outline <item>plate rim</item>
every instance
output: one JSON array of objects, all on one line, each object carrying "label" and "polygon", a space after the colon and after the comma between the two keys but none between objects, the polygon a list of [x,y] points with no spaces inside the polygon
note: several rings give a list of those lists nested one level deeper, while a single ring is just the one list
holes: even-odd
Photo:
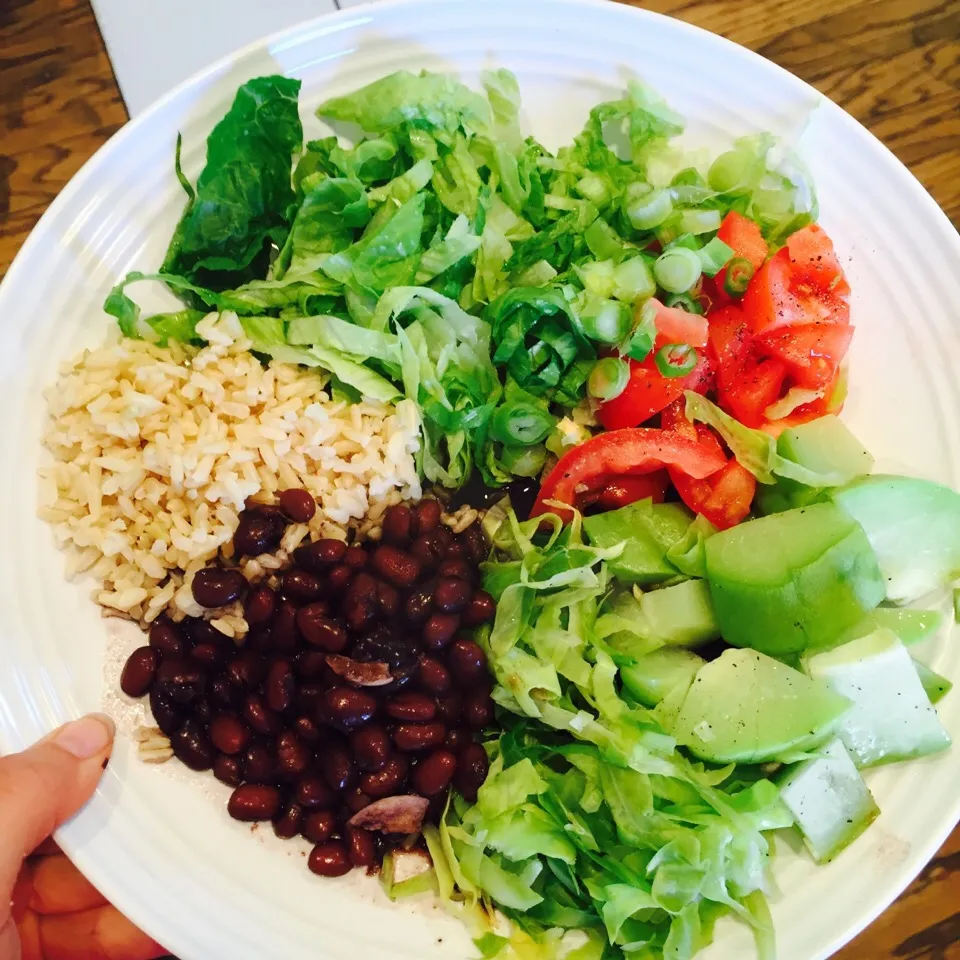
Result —
[{"label": "plate rim", "polygon": [[[0,284],[0,303],[23,272],[34,248],[47,240],[48,226],[114,152],[148,125],[169,105],[196,88],[204,86],[228,68],[243,63],[275,46],[293,42],[304,35],[321,36],[338,33],[352,26],[373,22],[398,10],[458,5],[469,10],[473,0],[377,0],[367,5],[319,15],[266,35],[242,46],[190,75],[125,123],[86,160],[46,208],[18,250]],[[726,52],[726,56],[751,60],[758,70],[779,72],[780,77],[815,99],[820,110],[830,110],[848,130],[871,141],[871,163],[883,162],[893,170],[904,191],[910,181],[911,201],[921,204],[940,230],[938,242],[960,265],[960,234],[934,198],[913,172],[880,138],[835,102],[801,78],[753,50],[695,24],[662,13],[609,0],[488,0],[491,6],[552,10],[561,5],[610,18],[658,23],[680,35],[694,35]],[[147,909],[139,918],[141,902],[125,885],[119,871],[101,870],[95,854],[81,846],[86,815],[82,813],[56,831],[57,840],[82,872],[92,865],[98,886],[113,904],[133,903],[133,909],[120,909],[148,934],[164,934]],[[960,795],[956,796],[943,828],[930,834],[926,843],[914,845],[908,858],[899,869],[890,895],[879,898],[869,911],[865,911],[831,943],[831,953],[855,938],[881,915],[922,870],[960,821]],[[100,786],[89,805],[90,814],[95,816],[106,803]],[[0,727],[0,749],[21,750],[24,744],[12,744]]]}]

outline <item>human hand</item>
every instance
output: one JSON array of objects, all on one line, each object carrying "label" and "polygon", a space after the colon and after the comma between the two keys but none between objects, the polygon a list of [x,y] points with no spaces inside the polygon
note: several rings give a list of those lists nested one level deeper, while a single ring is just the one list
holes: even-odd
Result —
[{"label": "human hand", "polygon": [[167,952],[133,926],[109,904],[48,839],[51,833],[80,809],[93,793],[112,750],[114,726],[109,717],[93,715],[63,726],[23,753],[0,758],[0,960],[131,960],[154,960]]}]

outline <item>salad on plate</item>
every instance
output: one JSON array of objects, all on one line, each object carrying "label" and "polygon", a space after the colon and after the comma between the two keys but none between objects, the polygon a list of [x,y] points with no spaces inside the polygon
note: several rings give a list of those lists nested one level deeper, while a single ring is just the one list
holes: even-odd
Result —
[{"label": "salad on plate", "polygon": [[[801,161],[765,133],[743,137],[713,157],[677,146],[685,122],[651,89],[632,80],[621,99],[595,106],[580,134],[554,154],[520,129],[517,79],[501,69],[484,75],[482,94],[443,74],[398,72],[318,107],[321,120],[362,130],[360,137],[304,139],[297,80],[275,75],[248,81],[208,139],[206,164],[194,184],[174,162],[188,200],[159,270],[127,275],[105,301],[119,328],[111,343],[69,364],[52,395],[44,513],[71,554],[70,572],[93,574],[100,604],[150,633],[127,658],[119,683],[131,702],[150,697],[137,734],[143,759],[209,770],[232,789],[227,810],[239,821],[272,821],[278,837],[308,839],[313,873],[378,872],[390,898],[432,894],[467,923],[484,958],[687,960],[711,942],[718,919],[732,917],[751,927],[761,959],[776,956],[768,898],[775,833],[793,830],[818,864],[836,858],[879,814],[862,771],[950,748],[934,705],[952,686],[921,660],[922,643],[946,623],[941,594],[960,573],[960,494],[926,480],[872,473],[873,459],[839,417],[847,393],[852,294]],[[145,316],[133,296],[150,279],[179,297],[176,309]]]}]

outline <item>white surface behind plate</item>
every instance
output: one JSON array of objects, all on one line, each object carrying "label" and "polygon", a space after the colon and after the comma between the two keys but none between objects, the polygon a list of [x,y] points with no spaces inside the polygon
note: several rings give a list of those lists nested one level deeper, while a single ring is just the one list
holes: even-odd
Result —
[{"label": "white surface behind plate", "polygon": [[[203,164],[204,139],[243,79],[279,69],[304,81],[301,110],[309,138],[323,134],[312,110],[325,97],[341,94],[397,68],[453,70],[474,84],[484,67],[505,66],[517,71],[524,97],[523,124],[552,148],[571,138],[594,103],[619,94],[628,75],[642,74],[690,119],[690,139],[713,144],[762,129],[789,135],[816,102],[820,104],[801,149],[819,185],[822,214],[854,289],[851,393],[843,416],[878,458],[878,469],[920,474],[960,487],[960,392],[954,372],[960,359],[960,241],[950,224],[904,167],[852,119],[795,78],[734,45],[684,24],[613,3],[570,0],[427,0],[383,3],[323,18],[210,69],[121,131],[57,198],[11,268],[0,291],[0,586],[0,750],[17,750],[68,717],[100,706],[106,627],[83,588],[65,583],[49,530],[35,517],[44,387],[54,379],[57,362],[103,337],[108,325],[101,308],[105,293],[128,269],[156,269],[184,201],[171,164],[177,131],[184,133],[184,167],[193,178]],[[184,776],[136,763],[131,743],[122,737],[95,801],[59,835],[66,850],[107,897],[184,960],[464,960],[470,948],[462,928],[432,907],[390,906],[362,876],[340,884],[311,877],[294,847],[277,856],[269,828],[256,840]],[[871,771],[868,778],[883,812],[875,825],[825,869],[786,849],[777,859],[775,876],[784,894],[773,903],[781,960],[821,960],[875,916],[926,862],[955,823],[959,806],[960,748],[936,757]],[[727,925],[702,960],[747,960],[753,953],[744,930]],[[960,644],[939,637],[923,654],[934,668],[960,685]],[[956,691],[939,705],[939,714],[956,741],[960,736],[960,697]]]},{"label": "white surface behind plate", "polygon": [[299,22],[344,8],[357,6],[369,0],[92,0],[93,5],[123,97],[131,116],[136,116],[147,106],[199,70],[235,50]]}]

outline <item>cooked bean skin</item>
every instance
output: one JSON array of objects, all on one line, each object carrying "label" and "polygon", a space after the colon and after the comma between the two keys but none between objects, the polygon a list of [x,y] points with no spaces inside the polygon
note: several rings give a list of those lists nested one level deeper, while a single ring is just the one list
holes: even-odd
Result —
[{"label": "cooked bean skin", "polygon": [[[241,603],[249,632],[228,638],[202,616],[159,620],[150,627],[149,643],[134,652],[125,666],[120,687],[132,697],[148,695],[157,723],[170,737],[176,756],[195,770],[208,770],[233,789],[228,805],[229,816],[245,822],[271,822],[278,839],[306,838],[313,845],[308,868],[321,877],[339,876],[354,868],[374,870],[391,841],[376,832],[400,825],[382,812],[412,805],[437,824],[452,788],[474,800],[489,770],[485,751],[475,738],[494,721],[491,675],[483,649],[469,637],[471,629],[494,619],[497,604],[481,587],[480,564],[490,549],[478,522],[457,535],[446,525],[441,502],[433,499],[387,507],[380,525],[365,541],[348,544],[336,538],[307,542],[269,562],[289,524],[310,524],[318,504],[309,491],[295,487],[278,492],[276,504],[247,503],[234,536],[233,551],[192,575],[194,600],[214,610]],[[231,558],[260,557],[263,575],[251,576],[252,564]],[[354,817],[383,800],[386,805],[357,818],[371,829],[349,825]]]}]

